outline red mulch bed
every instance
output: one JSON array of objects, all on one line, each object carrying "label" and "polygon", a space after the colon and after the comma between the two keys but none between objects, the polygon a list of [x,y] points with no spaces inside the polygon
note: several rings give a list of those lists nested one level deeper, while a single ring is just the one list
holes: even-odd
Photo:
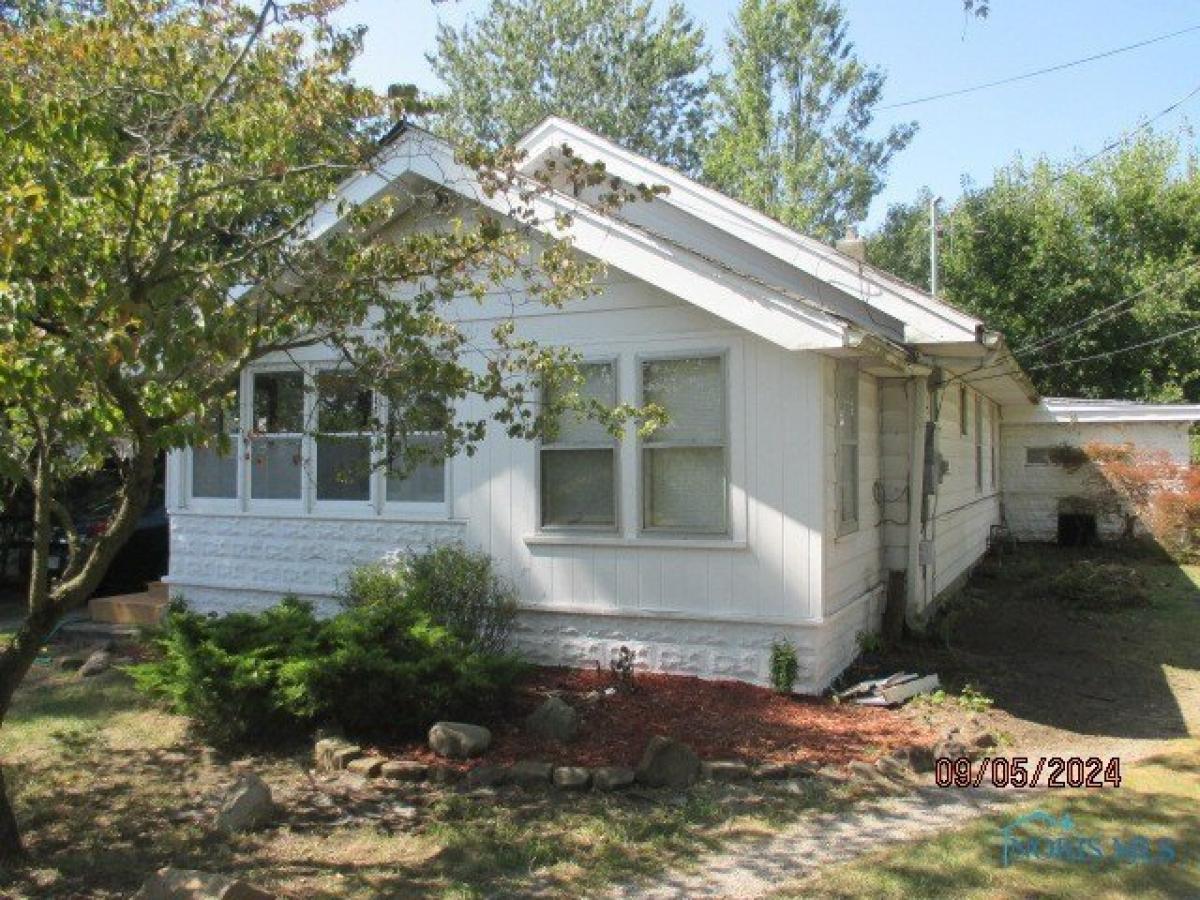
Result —
[{"label": "red mulch bed", "polygon": [[[901,747],[932,742],[934,735],[901,716],[884,709],[837,704],[818,698],[781,696],[767,689],[732,681],[708,681],[690,677],[638,672],[635,693],[602,694],[614,684],[609,673],[582,669],[544,668],[536,670],[522,686],[520,696],[506,723],[492,726],[494,741],[486,756],[487,763],[505,765],[525,758],[587,766],[607,765],[635,766],[647,742],[654,735],[668,735],[686,742],[704,759],[738,759],[749,762],[844,764],[856,759],[872,760]],[[565,745],[524,734],[520,723],[551,692],[556,692],[580,712],[580,730],[575,740]],[[389,748],[389,755],[440,762],[422,743]]]}]

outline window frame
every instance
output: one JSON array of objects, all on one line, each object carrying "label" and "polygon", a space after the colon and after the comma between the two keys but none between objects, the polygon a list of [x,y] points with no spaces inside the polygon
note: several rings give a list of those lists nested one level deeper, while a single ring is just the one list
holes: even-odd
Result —
[{"label": "window frame", "polygon": [[[379,518],[403,521],[444,521],[452,518],[452,459],[443,459],[443,500],[438,502],[387,501],[386,496],[387,472],[382,464],[385,458],[381,434],[367,432],[371,442],[369,500],[317,500],[316,480],[318,415],[317,402],[317,375],[322,372],[347,368],[333,357],[294,360],[274,360],[252,363],[241,372],[238,388],[238,407],[242,422],[237,441],[237,494],[235,498],[206,498],[193,496],[193,448],[184,448],[178,453],[180,508],[200,513],[237,513],[302,517],[370,519]],[[264,374],[300,372],[304,380],[303,431],[298,435],[288,432],[272,433],[272,437],[301,438],[301,489],[299,498],[273,499],[252,497],[252,466],[250,462],[254,442],[248,437],[253,425],[253,394],[255,377]],[[373,413],[382,424],[387,422],[388,406],[376,391],[371,391]]]},{"label": "window frame", "polygon": [[990,415],[989,441],[990,449],[990,485],[994,492],[998,487],[999,429],[1000,408],[998,403],[992,402],[990,406]]},{"label": "window frame", "polygon": [[[242,509],[260,512],[287,513],[311,512],[314,488],[309,467],[312,456],[308,447],[311,436],[305,432],[305,426],[312,421],[314,397],[308,365],[289,361],[262,364],[247,368],[242,385],[245,391],[242,408],[247,426],[245,431],[246,439],[245,481],[240,484],[243,496]],[[252,459],[255,442],[250,436],[254,429],[254,393],[255,377],[262,375],[297,372],[301,374],[303,381],[302,429],[299,433],[287,432],[269,432],[272,437],[288,439],[300,438],[300,495],[296,498],[254,498],[253,493],[253,470]]]},{"label": "window frame", "polygon": [[[342,499],[320,498],[319,493],[319,446],[321,434],[319,377],[326,373],[341,373],[352,374],[352,370],[336,362],[328,363],[313,363],[307,367],[307,378],[312,400],[311,412],[307,420],[311,427],[306,435],[306,447],[303,459],[303,469],[311,478],[311,498],[308,505],[311,512],[323,515],[328,514],[348,513],[366,515],[377,511],[376,494],[377,473],[381,459],[378,446],[378,435],[369,429],[359,435],[349,432],[329,432],[329,437],[349,437],[360,436],[368,441],[367,497],[363,499]],[[377,394],[373,390],[368,392],[371,416],[377,416],[379,407]]]},{"label": "window frame", "polygon": [[[857,360],[842,360],[835,361],[833,402],[834,458],[834,505],[835,533],[838,538],[858,532],[860,528],[861,512],[861,374]],[[842,458],[846,446],[853,446],[855,458],[855,477],[852,486],[854,500],[854,516],[849,519],[843,516],[842,485]],[[838,419],[840,394],[843,377],[853,384],[853,441],[845,441],[841,432]]]},{"label": "window frame", "polygon": [[983,447],[984,443],[983,422],[983,399],[981,395],[974,394],[974,420],[975,480],[976,492],[982,494],[984,485],[983,468]]},{"label": "window frame", "polygon": [[[557,441],[550,442],[540,439],[536,442],[534,461],[535,508],[537,531],[546,534],[580,534],[615,535],[621,532],[622,516],[621,441],[610,436],[610,443],[564,444]],[[545,471],[542,454],[547,451],[581,451],[610,450],[612,454],[613,486],[612,524],[607,526],[591,524],[547,524],[545,518]],[[579,359],[577,365],[581,367],[604,365],[609,366],[612,373],[612,388],[611,406],[620,403],[621,391],[621,371],[619,355],[589,356]],[[544,384],[539,387],[539,403],[546,405],[546,388]]]},{"label": "window frame", "polygon": [[[657,351],[644,351],[633,354],[635,404],[644,404],[645,390],[644,370],[647,363],[687,360],[715,359],[719,360],[722,382],[720,420],[721,431],[720,444],[702,444],[650,441],[638,433],[634,445],[635,534],[649,538],[661,538],[673,536],[701,539],[729,538],[734,534],[733,511],[731,497],[732,480],[731,443],[731,369],[729,348],[723,347],[715,348],[690,347]],[[724,489],[722,499],[722,523],[719,529],[698,529],[669,526],[653,526],[647,524],[646,464],[646,450],[662,449],[717,448],[722,449],[722,470],[724,478]]]},{"label": "window frame", "polygon": [[960,430],[960,437],[968,437],[970,433],[969,412],[969,392],[967,386],[961,385],[959,393],[959,408]]}]

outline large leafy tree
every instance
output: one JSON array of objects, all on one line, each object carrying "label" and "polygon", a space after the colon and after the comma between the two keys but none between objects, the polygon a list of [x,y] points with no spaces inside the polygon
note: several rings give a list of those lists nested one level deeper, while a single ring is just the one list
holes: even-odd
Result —
[{"label": "large leafy tree", "polygon": [[[1046,394],[1157,400],[1200,400],[1200,331],[1170,336],[1200,324],[1200,157],[1192,147],[1172,136],[1145,135],[1086,165],[1058,165],[1043,159],[1030,164],[1019,160],[998,171],[991,185],[972,187],[943,215],[939,283],[946,298],[1003,331],[1041,391]],[[928,285],[929,218],[927,193],[913,203],[892,207],[880,231],[867,242],[870,261],[918,284]]]},{"label": "large leafy tree", "polygon": [[427,58],[447,89],[442,101],[442,121],[449,130],[465,134],[489,146],[509,145],[548,114],[557,114],[591,128],[626,147],[684,171],[694,171],[705,126],[709,59],[702,32],[678,2],[670,3],[656,19],[650,0],[493,0],[482,17],[457,30],[444,24],[438,31],[436,51]]},{"label": "large leafy tree", "polygon": [[861,222],[873,197],[882,189],[887,168],[894,154],[906,147],[916,131],[915,123],[892,126],[877,137],[871,136],[874,110],[881,97],[885,76],[856,59],[841,5],[835,0],[742,0],[727,42],[731,69],[717,86],[716,131],[704,154],[703,175],[711,184],[797,229],[823,238],[839,237],[847,225]]},{"label": "large leafy tree", "polygon": [[[235,0],[108,0],[102,13],[60,5],[46,17],[0,24],[0,53],[7,77],[0,95],[0,477],[24,483],[32,500],[33,561],[26,619],[0,654],[0,721],[35,656],[63,613],[85,601],[132,530],[151,493],[156,459],[164,450],[215,440],[204,428],[205,417],[232,397],[241,369],[266,353],[321,343],[333,346],[364,385],[384,392],[400,426],[442,430],[444,454],[471,448],[492,421],[515,437],[543,434],[556,411],[532,402],[537,381],[568,383],[576,377],[570,356],[519,339],[510,320],[481,335],[463,333],[446,305],[521,280],[534,298],[555,305],[587,290],[592,270],[565,242],[530,237],[541,180],[522,177],[500,156],[462,155],[470,179],[495,198],[508,199],[504,214],[456,215],[443,194],[413,185],[377,203],[345,209],[345,226],[313,240],[310,212],[342,179],[375,166],[393,119],[411,111],[411,100],[382,98],[347,77],[361,33],[336,29],[328,20],[342,0],[264,1],[254,7]],[[114,464],[121,478],[106,531],[90,541],[75,537],[64,499],[71,479]],[[22,853],[17,825],[0,778],[0,861]],[[48,565],[52,528],[70,535],[69,563],[52,579]],[[490,412],[474,422],[451,415],[472,395],[488,400]],[[599,168],[573,164],[564,175],[578,183],[608,183]],[[371,240],[397,218],[409,222],[387,240]]]}]

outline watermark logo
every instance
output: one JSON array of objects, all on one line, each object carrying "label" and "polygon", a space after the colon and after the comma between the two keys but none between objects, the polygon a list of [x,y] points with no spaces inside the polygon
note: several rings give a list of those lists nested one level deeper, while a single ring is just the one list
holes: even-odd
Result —
[{"label": "watermark logo", "polygon": [[1066,812],[1060,817],[1041,810],[1035,810],[1012,821],[1001,829],[1002,845],[1001,862],[1006,867],[1021,861],[1045,861],[1054,860],[1073,863],[1096,863],[1107,860],[1125,863],[1174,864],[1178,858],[1174,842],[1166,838],[1151,839],[1142,834],[1108,839],[1077,833],[1074,819]]}]

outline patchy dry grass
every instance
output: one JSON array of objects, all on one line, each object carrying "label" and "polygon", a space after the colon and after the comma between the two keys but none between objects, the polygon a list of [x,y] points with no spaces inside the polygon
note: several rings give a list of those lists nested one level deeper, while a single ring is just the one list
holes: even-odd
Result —
[{"label": "patchy dry grass", "polygon": [[[22,689],[0,737],[0,753],[35,863],[29,870],[0,877],[0,896],[124,898],[154,869],[166,865],[235,873],[290,897],[481,896],[573,895],[619,880],[684,864],[735,839],[771,831],[815,808],[843,802],[845,796],[813,786],[799,795],[773,786],[703,786],[685,796],[646,792],[567,795],[557,792],[508,790],[462,794],[449,789],[364,785],[309,777],[307,754],[243,760],[225,760],[189,739],[184,720],[151,707],[119,671],[84,680],[40,666]],[[228,839],[211,829],[213,801],[245,766],[267,780],[284,811],[276,828]]]},{"label": "patchy dry grass", "polygon": [[[1036,803],[1012,809],[928,841],[904,845],[837,867],[783,889],[779,897],[872,898],[975,898],[1020,897],[1093,898],[1175,898],[1200,896],[1200,740],[1177,742],[1177,749],[1129,768],[1120,789],[1045,793]],[[1017,860],[1003,867],[1001,854],[1003,826],[1035,808],[1059,817],[1068,812],[1074,822],[1073,835],[1099,838],[1108,859],[1084,862]],[[1126,840],[1141,835],[1153,842],[1170,839],[1178,856],[1173,863],[1115,861],[1110,857],[1114,839]]]}]

